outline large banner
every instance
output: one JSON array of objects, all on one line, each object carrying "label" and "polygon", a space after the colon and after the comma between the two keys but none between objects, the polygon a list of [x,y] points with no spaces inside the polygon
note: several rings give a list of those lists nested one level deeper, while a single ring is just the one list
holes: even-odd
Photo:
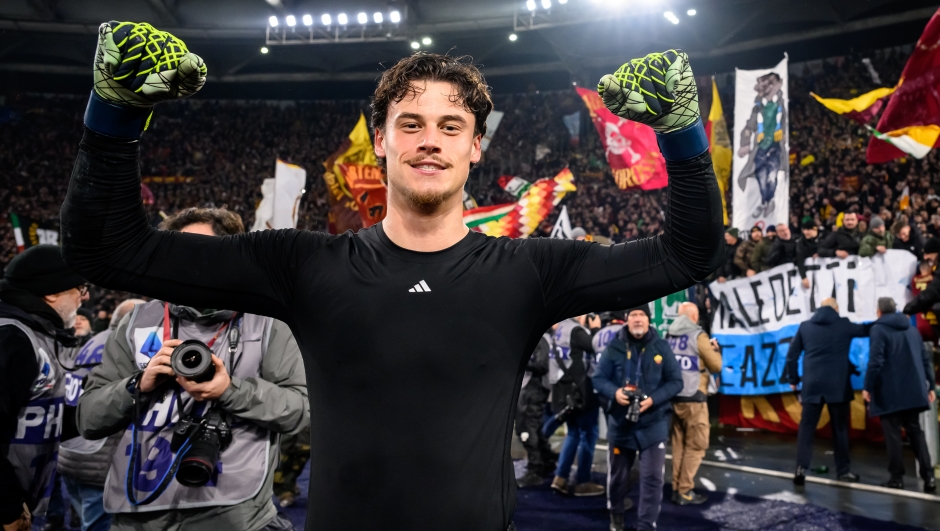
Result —
[{"label": "large banner", "polygon": [[59,245],[59,231],[54,227],[54,222],[41,222],[10,212],[10,219],[13,230],[18,253],[22,252],[27,248],[42,244],[48,244]]},{"label": "large banner", "polygon": [[788,130],[788,61],[786,57],[772,69],[750,70],[736,69],[736,90],[734,111],[733,208],[733,226],[745,230],[755,225],[762,227],[788,222],[789,208],[789,153]]},{"label": "large banner", "polygon": [[[718,301],[712,324],[712,333],[722,347],[723,361],[720,389],[724,395],[766,395],[791,391],[785,372],[785,364],[789,345],[800,324],[809,319],[825,298],[836,297],[841,315],[855,322],[870,322],[876,319],[876,300],[881,297],[892,297],[900,308],[910,299],[908,289],[917,264],[916,256],[904,250],[891,250],[870,258],[851,256],[845,259],[829,258],[808,259],[806,263],[809,288],[804,290],[796,265],[784,264],[753,276],[710,285],[710,290]],[[853,340],[849,358],[859,371],[852,378],[853,389],[862,389],[868,358],[868,338]]]},{"label": "large banner", "polygon": [[342,163],[340,167],[347,184],[349,190],[356,202],[362,222],[363,228],[367,228],[383,220],[387,211],[387,187],[382,169],[377,166],[349,163]]},{"label": "large banner", "polygon": [[296,228],[300,201],[305,192],[306,172],[302,167],[277,160],[276,162],[274,190],[271,223],[271,228],[275,229],[290,228]]},{"label": "large banner", "polygon": [[578,87],[576,90],[584,102],[599,134],[615,181],[620,189],[638,188],[644,190],[664,188],[668,183],[664,160],[659,150],[654,131],[649,126],[617,117],[606,108],[596,90],[591,90]]}]

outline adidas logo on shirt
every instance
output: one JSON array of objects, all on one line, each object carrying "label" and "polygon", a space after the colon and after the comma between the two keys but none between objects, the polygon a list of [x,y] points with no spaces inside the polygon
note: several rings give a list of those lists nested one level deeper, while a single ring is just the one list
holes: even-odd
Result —
[{"label": "adidas logo on shirt", "polygon": [[407,291],[412,293],[429,292],[431,291],[427,283],[423,280],[422,280],[412,288]]}]

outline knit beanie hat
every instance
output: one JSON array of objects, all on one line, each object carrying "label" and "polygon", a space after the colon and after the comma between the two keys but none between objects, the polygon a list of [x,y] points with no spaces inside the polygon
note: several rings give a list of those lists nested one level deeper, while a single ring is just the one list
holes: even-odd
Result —
[{"label": "knit beanie hat", "polygon": [[59,293],[80,286],[86,282],[82,277],[70,269],[63,259],[60,246],[48,244],[41,244],[29,248],[12,259],[4,271],[3,282],[14,288],[22,289],[38,296]]},{"label": "knit beanie hat", "polygon": [[872,229],[885,226],[884,220],[880,216],[875,215],[870,218],[869,227]]},{"label": "knit beanie hat", "polygon": [[628,309],[624,313],[627,318],[634,311],[641,311],[646,314],[648,318],[651,318],[651,312],[648,304],[644,304]]},{"label": "knit beanie hat", "polygon": [[725,232],[735,238],[739,238],[739,233],[738,229],[733,227],[728,227]]}]

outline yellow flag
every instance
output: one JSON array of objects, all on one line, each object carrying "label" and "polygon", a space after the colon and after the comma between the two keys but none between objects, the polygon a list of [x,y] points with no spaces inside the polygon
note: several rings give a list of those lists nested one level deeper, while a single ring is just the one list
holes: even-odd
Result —
[{"label": "yellow flag", "polygon": [[712,82],[713,91],[711,108],[709,113],[706,131],[709,141],[713,166],[721,193],[724,224],[728,224],[729,220],[726,202],[726,196],[728,189],[731,171],[732,151],[730,139],[717,87],[713,77]]},{"label": "yellow flag", "polygon": [[815,98],[818,102],[834,112],[838,114],[845,114],[853,112],[860,113],[868,109],[879,100],[892,94],[897,88],[879,88],[850,100],[845,100],[833,98],[823,98],[811,92],[810,95]]}]

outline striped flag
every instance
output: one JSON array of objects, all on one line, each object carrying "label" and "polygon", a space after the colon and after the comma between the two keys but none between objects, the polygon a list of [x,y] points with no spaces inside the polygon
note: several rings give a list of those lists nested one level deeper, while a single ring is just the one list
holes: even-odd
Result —
[{"label": "striped flag", "polygon": [[17,249],[17,253],[22,253],[25,249],[25,241],[23,236],[22,229],[20,224],[19,217],[15,213],[10,213],[11,223],[12,225]]},{"label": "striped flag", "polygon": [[504,204],[480,207],[472,209],[466,210],[463,215],[464,222],[468,227],[473,228],[483,224],[495,221],[506,215],[516,207],[515,203]]},{"label": "striped flag", "polygon": [[[549,179],[541,179],[535,182],[515,204],[502,205],[491,207],[490,216],[500,216],[472,227],[479,232],[492,236],[505,236],[513,238],[525,238],[532,234],[538,226],[549,214],[568,192],[576,191],[576,187],[573,182],[573,176],[570,170],[566,168],[553,178]],[[475,209],[464,213],[464,220],[470,214],[482,209]],[[506,212],[500,214],[501,208],[509,208]]]}]

